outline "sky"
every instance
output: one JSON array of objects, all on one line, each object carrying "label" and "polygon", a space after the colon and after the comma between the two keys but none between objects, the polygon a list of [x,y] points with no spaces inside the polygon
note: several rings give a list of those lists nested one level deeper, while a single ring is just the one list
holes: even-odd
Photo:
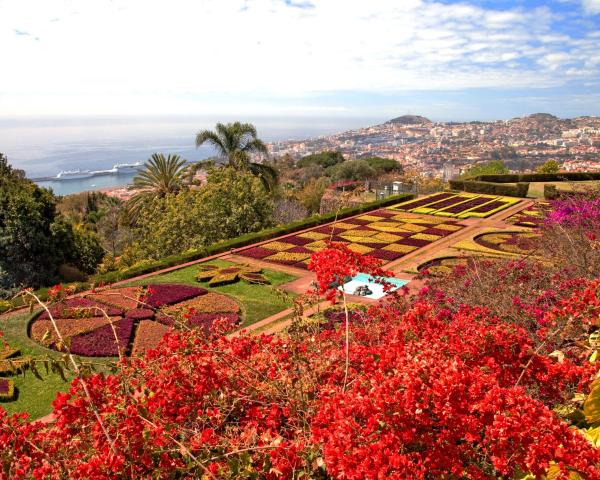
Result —
[{"label": "sky", "polygon": [[542,111],[562,116],[600,115],[600,0],[431,1],[415,0],[0,0],[0,117],[31,116],[197,115],[251,118],[265,116],[387,118],[408,113],[425,115],[435,120],[481,120],[512,117]]}]

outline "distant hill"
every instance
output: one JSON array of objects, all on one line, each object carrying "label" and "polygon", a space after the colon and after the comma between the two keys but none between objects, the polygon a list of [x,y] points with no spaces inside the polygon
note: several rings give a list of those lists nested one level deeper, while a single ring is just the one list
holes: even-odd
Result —
[{"label": "distant hill", "polygon": [[431,124],[432,122],[428,119],[422,116],[414,115],[402,115],[404,116],[397,117],[386,122],[386,124],[401,124],[405,125],[424,124]]},{"label": "distant hill", "polygon": [[548,113],[536,113],[529,115],[528,118],[542,121],[553,120],[558,120],[558,117]]}]

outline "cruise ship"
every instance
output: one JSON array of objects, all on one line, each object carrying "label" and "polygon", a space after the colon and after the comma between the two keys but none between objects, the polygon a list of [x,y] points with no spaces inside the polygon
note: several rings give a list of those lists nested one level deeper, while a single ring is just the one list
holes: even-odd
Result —
[{"label": "cruise ship", "polygon": [[123,163],[115,164],[110,171],[115,173],[120,174],[136,173],[144,168],[144,163],[140,161],[133,163]]},{"label": "cruise ship", "polygon": [[78,169],[76,170],[72,170],[60,171],[56,176],[56,180],[60,180],[81,179],[91,177],[96,173],[89,170],[82,170]]}]

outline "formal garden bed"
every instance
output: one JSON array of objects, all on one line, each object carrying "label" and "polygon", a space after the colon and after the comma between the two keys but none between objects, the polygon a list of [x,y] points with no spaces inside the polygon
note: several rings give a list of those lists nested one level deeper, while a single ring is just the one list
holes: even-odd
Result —
[{"label": "formal garden bed", "polygon": [[441,257],[432,259],[420,264],[417,268],[418,273],[428,276],[445,276],[451,274],[457,266],[464,266],[466,267],[472,265],[474,261],[472,256],[448,256],[446,257]]},{"label": "formal garden bed", "polygon": [[[140,287],[126,287],[107,290],[82,297],[67,299],[50,307],[53,321],[48,312],[44,312],[32,320],[29,329],[31,338],[46,347],[60,352],[67,351],[78,356],[109,357],[142,353],[151,348],[155,348],[167,329],[177,323],[184,327],[200,327],[207,333],[215,321],[226,318],[230,329],[240,322],[239,307],[234,300],[224,295],[211,292],[203,288],[179,284],[158,284]],[[62,341],[54,327],[53,320],[60,332]],[[201,297],[210,297],[203,301]]]},{"label": "formal garden bed", "polygon": [[536,228],[542,225],[550,208],[549,202],[544,202],[540,201],[514,214],[506,219],[505,222],[515,225],[525,227]]},{"label": "formal garden bed", "polygon": [[474,238],[474,242],[486,248],[493,250],[497,250],[501,252],[520,255],[527,255],[534,254],[539,247],[540,235],[534,232],[502,232],[498,233],[485,233]]},{"label": "formal garden bed", "polygon": [[424,214],[448,217],[453,217],[461,219],[468,218],[485,218],[503,210],[518,203],[520,199],[516,198],[463,193],[442,192],[406,202],[396,205],[390,208],[420,214]]},{"label": "formal garden bed", "polygon": [[246,257],[306,269],[312,254],[326,248],[328,240],[346,244],[352,251],[390,262],[462,229],[462,225],[451,219],[444,219],[427,216],[409,214],[387,209],[381,209],[358,217],[320,227],[295,235],[282,238],[244,250],[238,254]]}]

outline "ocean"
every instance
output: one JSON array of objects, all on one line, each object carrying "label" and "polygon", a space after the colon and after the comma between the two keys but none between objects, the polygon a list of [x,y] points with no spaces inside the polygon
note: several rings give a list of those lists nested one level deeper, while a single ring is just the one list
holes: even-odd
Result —
[{"label": "ocean", "polygon": [[[215,154],[209,146],[195,149],[195,135],[201,129],[212,129],[217,121],[227,122],[233,119],[208,117],[172,116],[166,117],[78,117],[0,118],[0,152],[5,154],[13,167],[25,170],[27,176],[35,180],[40,185],[52,189],[55,194],[64,195],[84,191],[125,185],[132,182],[134,174],[107,175],[61,181],[37,181],[42,177],[53,177],[62,170],[97,170],[108,169],[117,163],[145,162],[154,152],[178,154],[190,162],[201,160]],[[258,117],[254,118],[242,118],[238,120],[253,123],[257,128],[259,137],[267,142],[290,139],[300,139],[334,133],[377,123],[382,119],[362,118]]]}]

